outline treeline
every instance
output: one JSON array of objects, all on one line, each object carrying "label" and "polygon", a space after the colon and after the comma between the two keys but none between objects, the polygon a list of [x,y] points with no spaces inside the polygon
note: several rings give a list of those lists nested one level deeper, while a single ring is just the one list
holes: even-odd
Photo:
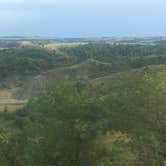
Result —
[{"label": "treeline", "polygon": [[42,71],[45,71],[53,67],[55,63],[56,55],[50,52],[43,49],[24,48],[14,48],[12,49],[1,50],[0,53],[0,79],[5,79],[3,78],[9,77],[14,75],[19,76],[32,75],[38,73]]},{"label": "treeline", "polygon": [[1,39],[0,42],[0,47],[3,48],[16,47],[18,47],[20,45],[16,42],[18,41],[10,40],[5,40]]},{"label": "treeline", "polygon": [[112,65],[112,72],[123,71],[128,69],[144,67],[144,66],[153,65],[166,64],[166,49],[165,45],[161,44],[155,45],[117,45],[103,44],[99,43],[101,44],[94,44],[80,45],[79,47],[67,48],[63,48],[62,50],[67,53],[69,57],[73,60],[73,63],[78,63],[88,59],[93,59],[98,60],[102,62],[109,63]]},{"label": "treeline", "polygon": [[83,84],[51,86],[39,95],[34,97],[23,110],[18,111],[14,114],[8,113],[7,110],[1,115],[0,136],[0,164],[6,166],[67,166],[153,166],[165,166],[166,162],[166,129],[166,114],[165,110],[166,106],[166,89],[165,85],[166,81],[166,74],[163,72],[155,72],[151,73],[143,72],[130,72],[121,79],[121,83],[111,87],[106,88],[102,87],[87,87]]},{"label": "treeline", "polygon": [[95,44],[91,43],[93,44],[88,44],[80,45],[79,47],[61,48],[61,50],[63,50],[67,52],[69,56],[77,56],[77,58],[99,58],[114,57],[131,56],[138,56],[157,55],[162,55],[166,53],[166,48],[164,44],[148,45],[114,45],[103,43]]}]

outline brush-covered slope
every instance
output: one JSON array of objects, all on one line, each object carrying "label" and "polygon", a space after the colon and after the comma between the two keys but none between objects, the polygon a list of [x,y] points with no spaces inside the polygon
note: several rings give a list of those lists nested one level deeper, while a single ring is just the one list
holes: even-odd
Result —
[{"label": "brush-covered slope", "polygon": [[85,81],[85,82],[94,78],[103,76],[110,73],[111,71],[111,65],[108,63],[103,63],[96,60],[90,59],[81,62],[81,63],[66,67],[59,67],[48,71],[34,77],[34,78],[27,80],[29,81],[25,83],[23,87],[18,90],[15,96],[19,98],[25,98],[29,97],[39,90],[40,90],[47,87],[48,85],[56,83],[76,82],[77,81]]}]

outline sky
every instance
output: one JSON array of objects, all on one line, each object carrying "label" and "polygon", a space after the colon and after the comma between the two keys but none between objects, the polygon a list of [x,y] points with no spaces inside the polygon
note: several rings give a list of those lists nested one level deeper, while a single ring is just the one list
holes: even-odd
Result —
[{"label": "sky", "polygon": [[155,36],[166,36],[166,23],[165,19],[166,13],[166,0],[0,0],[0,36],[42,36],[65,37],[132,37]]}]

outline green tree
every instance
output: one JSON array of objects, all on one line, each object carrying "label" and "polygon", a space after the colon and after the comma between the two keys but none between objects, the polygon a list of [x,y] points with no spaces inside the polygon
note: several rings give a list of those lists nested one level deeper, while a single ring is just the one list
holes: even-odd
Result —
[{"label": "green tree", "polygon": [[85,90],[79,90],[72,86],[61,86],[57,87],[53,87],[48,90],[38,97],[33,99],[31,102],[29,118],[31,120],[27,120],[24,127],[25,132],[28,137],[25,150],[30,152],[29,155],[31,155],[28,162],[32,165],[48,165],[65,166],[67,162],[67,166],[91,166],[92,162],[94,162],[95,157],[95,153],[94,148],[96,146],[95,141],[99,133],[105,132],[106,126],[106,119],[107,109],[102,96],[98,96],[92,93]]}]

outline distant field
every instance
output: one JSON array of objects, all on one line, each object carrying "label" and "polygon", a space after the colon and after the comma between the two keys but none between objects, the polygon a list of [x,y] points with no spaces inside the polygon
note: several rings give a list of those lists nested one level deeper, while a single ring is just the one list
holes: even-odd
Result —
[{"label": "distant field", "polygon": [[27,101],[19,100],[15,100],[11,98],[11,96],[14,91],[14,89],[7,89],[5,90],[0,90],[0,112],[4,111],[5,109],[10,112],[16,111],[16,110],[21,108],[25,105]]},{"label": "distant field", "polygon": [[8,102],[10,103],[0,103],[0,112],[4,112],[2,111],[7,110],[9,112],[13,112],[19,109],[24,108],[22,107],[26,104],[22,102],[12,103]]},{"label": "distant field", "polygon": [[45,48],[53,50],[57,49],[61,47],[73,47],[78,46],[82,44],[86,44],[84,43],[78,42],[74,42],[68,43],[64,42],[66,43],[56,43],[48,44],[44,45],[44,49]]}]

